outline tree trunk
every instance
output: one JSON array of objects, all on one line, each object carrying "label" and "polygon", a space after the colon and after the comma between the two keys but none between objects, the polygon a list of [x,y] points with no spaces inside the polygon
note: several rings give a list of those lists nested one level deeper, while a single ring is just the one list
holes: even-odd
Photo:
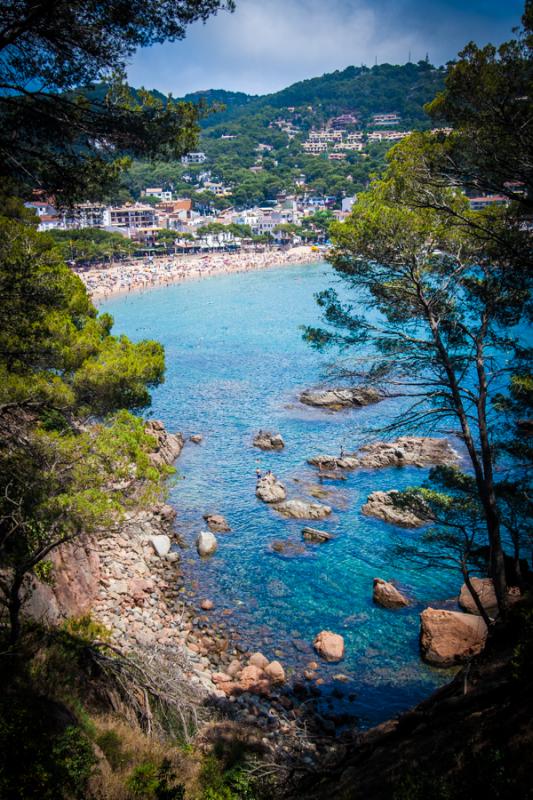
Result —
[{"label": "tree trunk", "polygon": [[461,567],[462,574],[466,585],[473,599],[477,609],[480,615],[483,619],[489,629],[493,624],[484,607],[481,602],[480,598],[471,581],[468,570],[464,564]]}]

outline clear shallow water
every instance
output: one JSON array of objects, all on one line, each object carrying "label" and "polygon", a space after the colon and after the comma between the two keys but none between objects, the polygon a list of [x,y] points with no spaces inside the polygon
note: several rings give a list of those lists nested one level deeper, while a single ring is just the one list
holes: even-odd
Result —
[{"label": "clear shallow water", "polygon": [[[459,577],[446,571],[419,570],[395,560],[394,543],[418,535],[360,515],[360,508],[372,490],[400,488],[421,482],[427,470],[408,468],[354,472],[343,482],[321,484],[330,494],[318,500],[334,507],[330,518],[316,523],[285,519],[255,497],[256,468],[270,469],[285,482],[289,497],[311,498],[309,488],[318,484],[315,470],[305,463],[311,455],[352,450],[365,431],[385,422],[399,409],[399,401],[389,400],[364,409],[332,414],[302,406],[297,399],[300,389],[319,385],[330,357],[318,354],[302,341],[299,324],[318,324],[321,315],[312,295],[336,280],[327,264],[315,264],[204,279],[117,298],[102,306],[115,317],[115,331],[137,339],[149,337],[164,343],[167,361],[166,383],[153,392],[152,416],[162,419],[170,430],[204,434],[202,445],[187,444],[177,464],[180,474],[170,496],[178,511],[177,526],[188,546],[182,557],[186,585],[193,588],[196,598],[208,597],[216,601],[217,613],[233,608],[232,616],[222,617],[250,646],[280,660],[298,676],[314,654],[310,645],[317,632],[326,628],[344,635],[347,655],[341,664],[321,666],[325,702],[358,716],[361,726],[377,723],[413,705],[450,678],[450,671],[434,670],[421,662],[418,649],[419,613],[426,605],[441,604],[458,592]],[[207,560],[200,560],[193,545],[206,512],[220,512],[228,518],[234,532],[220,535],[218,554]],[[376,576],[397,581],[414,601],[407,610],[389,611],[372,605],[372,580]],[[306,523],[335,533],[335,540],[319,546],[306,545],[302,554],[289,558],[271,552],[272,541],[289,539],[301,545],[301,529]],[[280,431],[287,446],[280,453],[263,453],[250,445],[258,428]],[[348,684],[335,682],[332,676],[341,672],[349,678]]]}]

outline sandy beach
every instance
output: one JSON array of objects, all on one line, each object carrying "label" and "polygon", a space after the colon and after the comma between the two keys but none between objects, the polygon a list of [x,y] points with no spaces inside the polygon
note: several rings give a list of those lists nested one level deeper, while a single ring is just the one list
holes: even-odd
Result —
[{"label": "sandy beach", "polygon": [[314,250],[309,246],[298,246],[285,251],[275,250],[262,252],[212,253],[205,255],[182,255],[159,257],[125,261],[112,266],[101,266],[75,270],[84,283],[94,302],[103,301],[112,296],[144,290],[155,286],[168,285],[186,280],[199,279],[216,275],[238,273],[266,269],[279,266],[323,260],[324,256],[323,252]]}]

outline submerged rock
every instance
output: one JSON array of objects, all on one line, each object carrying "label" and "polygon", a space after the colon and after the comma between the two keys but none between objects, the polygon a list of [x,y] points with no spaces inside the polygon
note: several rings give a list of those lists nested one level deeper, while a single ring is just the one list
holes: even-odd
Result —
[{"label": "submerged rock", "polygon": [[278,433],[272,433],[268,431],[260,430],[253,440],[253,446],[257,447],[264,450],[279,450],[284,448],[285,444],[282,436]]},{"label": "submerged rock", "polygon": [[210,514],[208,513],[203,515],[203,518],[206,522],[208,526],[209,530],[216,532],[230,532],[231,528],[228,523],[224,516],[219,514]]},{"label": "submerged rock", "polygon": [[217,549],[218,544],[216,538],[212,532],[208,531],[202,531],[197,538],[196,545],[199,555],[203,557],[213,554]]},{"label": "submerged rock", "polygon": [[293,557],[303,555],[306,553],[305,547],[299,543],[288,539],[286,540],[274,540],[271,544],[272,551],[280,555],[287,557]]},{"label": "submerged rock", "polygon": [[331,534],[325,531],[324,531],[310,527],[304,527],[302,530],[302,535],[305,540],[314,543],[322,543],[330,540],[333,538]]},{"label": "submerged rock", "polygon": [[329,506],[318,503],[314,503],[299,499],[292,499],[284,502],[277,503],[274,507],[276,511],[285,516],[300,519],[321,519],[329,515],[332,510]]},{"label": "submerged rock", "polygon": [[400,437],[392,442],[375,442],[361,447],[357,452],[345,454],[341,456],[321,455],[308,459],[308,463],[316,467],[320,470],[330,470],[340,469],[351,470],[359,468],[375,469],[396,466],[406,466],[455,465],[458,461],[458,455],[446,439],[427,437]]},{"label": "submerged rock", "polygon": [[327,661],[333,663],[341,660],[344,656],[344,640],[342,636],[329,631],[321,631],[315,638],[313,645],[318,654]]},{"label": "submerged rock", "polygon": [[302,392],[299,399],[303,404],[325,408],[334,411],[350,407],[363,407],[380,401],[384,398],[375,388],[356,387],[354,388],[308,389]]},{"label": "submerged rock", "polygon": [[189,438],[192,443],[200,444],[203,440],[203,435],[199,434],[191,434]]},{"label": "submerged rock", "polygon": [[418,516],[410,510],[395,504],[394,497],[399,494],[395,489],[387,492],[383,491],[377,491],[370,494],[366,503],[362,506],[361,511],[364,515],[376,518],[397,526],[409,528],[413,528],[420,527],[427,524],[428,520]]},{"label": "submerged rock", "polygon": [[427,608],[420,614],[421,626],[420,643],[422,655],[427,662],[438,666],[445,667],[460,663],[480,653],[484,648],[487,635],[487,626],[481,617],[465,613]]},{"label": "submerged rock", "polygon": [[409,601],[394,585],[379,578],[375,578],[373,584],[373,601],[377,604],[385,608],[397,608],[409,605]]},{"label": "submerged rock", "polygon": [[258,479],[256,487],[256,496],[265,503],[277,503],[286,499],[286,491],[284,485],[271,473],[267,473],[267,474]]}]

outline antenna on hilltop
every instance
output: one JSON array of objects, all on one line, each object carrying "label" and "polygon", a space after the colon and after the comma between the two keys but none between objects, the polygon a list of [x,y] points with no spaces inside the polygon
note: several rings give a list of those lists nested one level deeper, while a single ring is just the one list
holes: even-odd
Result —
[{"label": "antenna on hilltop", "polygon": [[378,59],[376,54],[375,59],[375,66],[379,65],[378,64]]},{"label": "antenna on hilltop", "polygon": [[408,59],[408,63],[411,63],[411,50],[409,50]]},{"label": "antenna on hilltop", "polygon": [[428,65],[429,63],[429,54],[427,51],[426,54],[425,60]]}]

